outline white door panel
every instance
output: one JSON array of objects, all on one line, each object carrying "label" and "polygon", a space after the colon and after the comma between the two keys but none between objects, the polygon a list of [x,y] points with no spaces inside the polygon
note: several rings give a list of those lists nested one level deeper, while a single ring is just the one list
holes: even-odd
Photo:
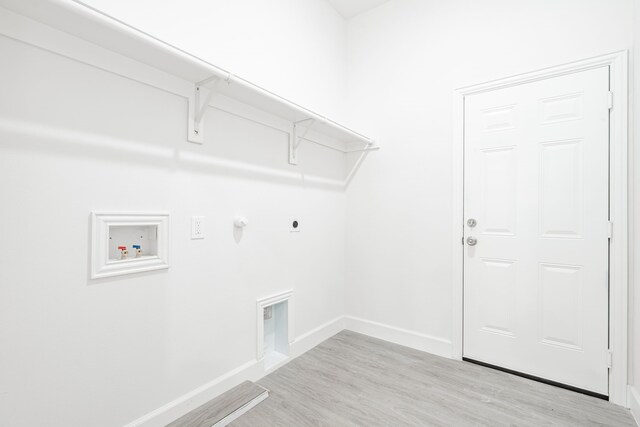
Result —
[{"label": "white door panel", "polygon": [[477,245],[465,247],[464,290],[464,353],[465,357],[606,395],[608,391],[608,152],[609,112],[607,104],[609,75],[608,66],[465,97],[465,218],[477,219],[476,227],[465,226],[465,239],[470,236],[477,238]]}]

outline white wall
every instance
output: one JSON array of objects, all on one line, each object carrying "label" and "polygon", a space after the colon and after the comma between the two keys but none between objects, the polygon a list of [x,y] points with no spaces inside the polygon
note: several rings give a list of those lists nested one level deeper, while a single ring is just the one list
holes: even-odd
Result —
[{"label": "white wall", "polygon": [[445,340],[452,337],[452,130],[452,100],[456,88],[632,47],[633,0],[529,0],[525,1],[495,0],[474,1],[394,0],[348,22],[348,80],[350,122],[377,137],[383,149],[379,155],[371,155],[348,190],[347,215],[347,258],[347,314]]},{"label": "white wall", "polygon": [[[632,51],[632,71],[630,85],[633,93],[631,110],[633,127],[632,131],[633,141],[631,145],[634,156],[634,205],[633,215],[634,221],[634,233],[633,243],[638,242],[640,237],[640,208],[636,205],[640,199],[640,150],[637,145],[640,140],[640,14],[640,0],[634,2],[635,7],[634,24],[634,41],[635,45]],[[630,291],[631,300],[630,305],[631,320],[630,335],[630,348],[631,358],[629,362],[630,368],[630,381],[636,388],[640,388],[640,271],[637,266],[640,266],[640,250],[633,244],[633,256],[631,265],[632,279],[632,287]],[[636,414],[639,420],[640,414]]]},{"label": "white wall", "polygon": [[186,0],[180,2],[178,8],[175,0],[140,0],[136,1],[82,0],[87,4],[173,45],[178,47],[316,112],[337,120],[343,116],[344,79],[346,26],[344,20],[326,0],[239,0],[230,1]]},{"label": "white wall", "polygon": [[[90,4],[322,114],[341,118],[345,68],[350,124],[377,137],[385,150],[369,155],[346,195],[334,187],[305,184],[294,176],[302,171],[335,180],[344,176],[344,161],[335,154],[304,145],[299,168],[286,165],[286,135],[213,110],[207,118],[207,141],[203,147],[186,143],[186,99],[1,37],[3,65],[0,69],[0,188],[0,343],[0,424],[15,426],[45,424],[53,426],[123,425],[255,358],[255,299],[288,288],[295,289],[295,335],[301,335],[344,313],[449,341],[451,334],[451,186],[452,94],[453,88],[632,46],[632,0],[443,1],[395,0],[349,21],[346,47],[346,24],[323,0],[221,1],[159,2],[117,2],[90,0]],[[92,210],[171,211],[172,267],[166,271],[98,281],[88,280],[89,214]],[[189,240],[190,215],[206,215],[206,240]],[[241,239],[235,239],[231,223],[235,214],[246,215],[250,223]],[[299,234],[287,233],[287,221],[293,214],[302,218],[305,229]]]},{"label": "white wall", "polygon": [[[634,218],[632,242],[637,242],[640,237],[640,209],[637,204],[640,199],[640,150],[637,146],[637,141],[640,141],[640,59],[640,11],[640,0],[635,0],[634,5],[634,48],[631,53],[632,61],[630,84],[632,94],[631,101],[631,113],[633,120],[631,152],[634,168],[634,177],[632,193],[634,200],[634,206],[630,216]],[[628,401],[631,411],[637,422],[640,422],[640,271],[637,266],[640,265],[640,251],[636,245],[631,244],[632,262],[630,266],[631,282],[629,309],[630,313],[629,350],[630,354],[629,367],[629,380],[630,384]]]},{"label": "white wall", "polygon": [[[298,168],[287,164],[287,134],[211,109],[206,119],[207,139],[202,146],[186,142],[187,99],[1,36],[0,93],[0,237],[0,424],[10,426],[113,426],[128,423],[256,358],[256,298],[293,288],[295,301],[295,334],[297,338],[344,313],[345,225],[345,194],[340,187],[314,185],[303,179],[305,173],[343,180],[346,165],[340,154],[303,144]],[[169,211],[171,215],[171,269],[104,280],[88,279],[90,211]],[[343,29],[332,16],[315,13],[321,0],[287,12],[301,21],[313,14],[316,21],[303,33],[293,26],[269,26],[269,38],[287,40],[290,48],[305,55],[310,46],[327,41],[326,51],[333,51],[332,41],[341,37]],[[295,58],[286,64],[275,64],[287,89],[314,99],[320,105],[330,102],[333,83],[342,80],[340,55],[322,57],[325,81],[312,72],[295,78]],[[244,40],[226,39],[227,65],[236,60],[249,70],[265,69],[265,54],[254,56]],[[190,240],[190,216],[205,215],[205,240]],[[233,218],[240,213],[250,221],[241,239],[234,235]],[[301,233],[288,233],[288,221],[298,215],[303,226]],[[229,22],[243,19],[239,6],[224,18]],[[265,22],[279,17],[277,12],[262,10]],[[213,7],[231,2],[210,2]]]}]

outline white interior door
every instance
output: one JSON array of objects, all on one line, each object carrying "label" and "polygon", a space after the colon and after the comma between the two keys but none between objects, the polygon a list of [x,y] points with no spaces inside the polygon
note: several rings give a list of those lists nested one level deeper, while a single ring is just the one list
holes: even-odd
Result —
[{"label": "white interior door", "polygon": [[[593,69],[465,97],[465,221],[476,219],[475,227],[465,223],[464,295],[464,357],[608,396],[608,267],[609,209],[608,205],[609,107],[609,67]],[[470,236],[478,240],[475,245],[469,244]]]}]

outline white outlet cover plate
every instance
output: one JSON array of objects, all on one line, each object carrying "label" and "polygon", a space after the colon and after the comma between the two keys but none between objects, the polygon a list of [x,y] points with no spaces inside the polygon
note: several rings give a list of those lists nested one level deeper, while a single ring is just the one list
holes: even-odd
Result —
[{"label": "white outlet cover plate", "polygon": [[[301,222],[299,218],[298,217],[294,217],[289,220],[289,228],[290,232],[300,232],[301,226]],[[294,223],[298,225],[294,227]]]},{"label": "white outlet cover plate", "polygon": [[191,239],[204,239],[204,216],[192,216],[191,229]]}]

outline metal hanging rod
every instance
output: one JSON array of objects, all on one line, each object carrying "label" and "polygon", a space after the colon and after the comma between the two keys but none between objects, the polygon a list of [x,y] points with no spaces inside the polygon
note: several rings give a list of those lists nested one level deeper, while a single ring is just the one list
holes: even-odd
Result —
[{"label": "metal hanging rod", "polygon": [[348,151],[342,149],[331,145],[329,144],[317,141],[310,138],[304,137],[299,137],[300,142],[302,140],[333,150],[343,153],[348,153]]}]

